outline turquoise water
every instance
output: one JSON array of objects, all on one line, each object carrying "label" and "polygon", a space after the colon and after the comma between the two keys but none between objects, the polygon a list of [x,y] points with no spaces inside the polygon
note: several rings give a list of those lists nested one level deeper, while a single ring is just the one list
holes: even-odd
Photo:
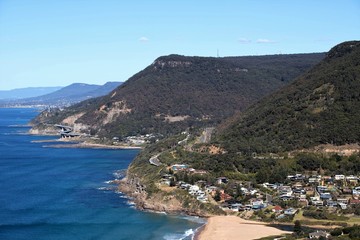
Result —
[{"label": "turquoise water", "polygon": [[107,181],[122,177],[127,167],[138,152],[137,150],[84,149],[68,148],[51,148],[52,143],[36,142],[40,140],[52,139],[55,137],[34,136],[26,134],[29,128],[24,125],[38,113],[33,109],[0,109],[0,239],[68,239],[165,239],[191,239],[194,231],[204,223],[202,219],[190,217],[172,216],[164,214],[142,212],[135,209],[130,200],[120,193],[116,193],[116,185],[110,185]]}]

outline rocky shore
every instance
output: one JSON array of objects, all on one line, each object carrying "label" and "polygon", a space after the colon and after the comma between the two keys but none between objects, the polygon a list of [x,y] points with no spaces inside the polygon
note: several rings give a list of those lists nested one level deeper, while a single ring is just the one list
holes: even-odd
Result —
[{"label": "rocky shore", "polygon": [[165,212],[171,214],[183,214],[193,216],[205,217],[209,217],[210,215],[200,209],[196,208],[191,208],[183,207],[183,203],[177,199],[175,195],[167,194],[160,192],[149,195],[146,190],[146,186],[141,183],[140,178],[128,174],[125,178],[121,180],[118,189],[123,193],[131,198],[139,210],[143,210],[159,212]]}]

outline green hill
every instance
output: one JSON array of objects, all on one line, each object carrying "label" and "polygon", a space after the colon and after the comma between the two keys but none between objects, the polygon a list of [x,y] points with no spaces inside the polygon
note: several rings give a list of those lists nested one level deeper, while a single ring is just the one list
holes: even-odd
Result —
[{"label": "green hill", "polygon": [[214,125],[238,111],[242,112],[250,105],[267,95],[284,86],[319,62],[325,55],[321,53],[314,54],[302,54],[219,58],[201,57],[190,57],[175,55],[161,57],[157,59],[149,66],[132,77],[122,85],[106,96],[85,101],[61,111],[44,112],[32,122],[40,129],[48,124],[60,123],[77,125],[77,130],[99,136],[124,136],[149,133],[159,133],[166,135],[182,131],[187,128]]},{"label": "green hill", "polygon": [[313,147],[322,144],[329,144],[340,145],[360,142],[360,41],[350,41],[338,45],[331,49],[324,60],[310,71],[297,79],[291,84],[283,88],[270,96],[263,99],[241,116],[222,126],[219,131],[217,140],[230,152],[256,153],[273,152],[280,152]]}]

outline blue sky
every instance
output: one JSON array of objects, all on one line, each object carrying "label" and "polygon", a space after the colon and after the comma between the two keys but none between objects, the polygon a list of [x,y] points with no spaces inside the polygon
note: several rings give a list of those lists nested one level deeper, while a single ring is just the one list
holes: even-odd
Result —
[{"label": "blue sky", "polygon": [[133,1],[107,0],[37,0],[0,0],[0,90],[34,86],[65,86],[75,82],[102,84],[108,81],[124,81],[153,62],[160,55],[177,54],[193,56],[216,56],[218,51],[221,56],[236,56],[320,52],[327,51],[336,44],[349,40],[360,40],[360,0],[288,0],[280,1],[260,0],[238,1],[186,0]]}]

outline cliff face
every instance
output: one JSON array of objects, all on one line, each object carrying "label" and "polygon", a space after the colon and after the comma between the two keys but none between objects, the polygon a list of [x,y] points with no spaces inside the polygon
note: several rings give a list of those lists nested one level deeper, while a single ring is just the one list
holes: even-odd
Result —
[{"label": "cliff face", "polygon": [[[134,201],[139,209],[173,213],[181,213],[189,215],[204,216],[208,216],[216,214],[220,215],[225,213],[216,205],[211,203],[203,203],[197,200],[196,197],[190,195],[186,190],[161,184],[162,175],[168,172],[167,164],[161,164],[157,166],[150,164],[149,159],[158,153],[166,151],[167,148],[172,145],[172,141],[161,140],[157,143],[146,148],[136,157],[128,168],[126,178],[122,180],[119,186],[120,191],[133,198]],[[173,140],[177,142],[181,139],[178,138]]]},{"label": "cliff face", "polygon": [[205,211],[198,207],[196,203],[186,207],[182,201],[178,199],[178,196],[160,191],[158,191],[149,195],[146,190],[146,186],[141,183],[141,179],[132,175],[129,175],[121,181],[119,186],[119,190],[123,193],[132,198],[138,209],[142,210],[146,210],[178,214],[185,214],[189,215],[206,217],[211,215],[209,212]]}]

